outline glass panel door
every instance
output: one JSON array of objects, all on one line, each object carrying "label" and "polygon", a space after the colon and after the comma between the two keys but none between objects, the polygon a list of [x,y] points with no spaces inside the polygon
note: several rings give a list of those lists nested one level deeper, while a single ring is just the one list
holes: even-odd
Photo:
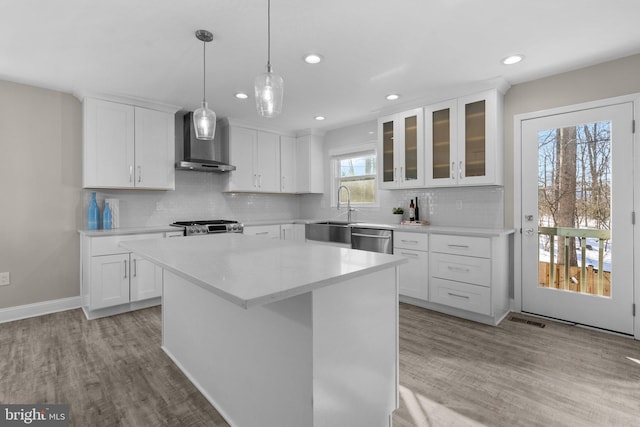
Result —
[{"label": "glass panel door", "polygon": [[633,226],[630,218],[633,210],[633,136],[631,130],[633,107],[631,103],[627,103],[527,120],[522,123],[522,196],[523,200],[522,303],[524,311],[624,333],[633,333],[632,305],[633,301]]},{"label": "glass panel door", "polygon": [[414,181],[418,179],[418,128],[417,123],[418,117],[414,115],[404,118],[404,148],[405,152],[404,181]]},{"label": "glass panel door", "polygon": [[449,177],[450,170],[455,169],[450,166],[451,160],[450,156],[451,150],[451,136],[450,132],[451,118],[451,110],[448,108],[432,112],[432,152],[433,156],[432,163],[432,179],[445,179]]},{"label": "glass panel door", "polygon": [[383,165],[383,182],[394,182],[395,178],[394,173],[394,120],[383,122],[382,128],[383,150],[382,167]]},{"label": "glass panel door", "polygon": [[464,177],[474,177],[485,176],[486,172],[486,103],[484,99],[480,101],[471,103],[465,105],[465,161],[464,168],[465,172]]}]

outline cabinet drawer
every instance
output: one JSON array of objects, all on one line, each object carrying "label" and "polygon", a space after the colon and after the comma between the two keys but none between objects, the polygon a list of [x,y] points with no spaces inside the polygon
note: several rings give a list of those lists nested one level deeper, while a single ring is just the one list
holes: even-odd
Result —
[{"label": "cabinet drawer", "polygon": [[146,234],[127,235],[117,236],[91,237],[91,256],[97,256],[115,254],[128,253],[129,251],[119,246],[119,243],[123,241],[134,240],[140,240],[158,238],[164,237],[163,233],[150,233]]},{"label": "cabinet drawer", "polygon": [[488,259],[436,253],[431,253],[431,264],[430,269],[432,277],[435,277],[489,287],[491,280],[491,275],[490,260]]},{"label": "cabinet drawer", "polygon": [[462,255],[486,258],[491,256],[490,250],[491,246],[490,238],[480,237],[472,237],[452,235],[447,235],[433,234],[431,237],[431,248],[432,252],[438,252],[458,255]]},{"label": "cabinet drawer", "polygon": [[429,235],[425,233],[394,232],[394,247],[408,249],[419,250],[424,251],[428,251],[429,246],[428,242],[429,238]]},{"label": "cabinet drawer", "polygon": [[430,283],[429,295],[432,302],[441,304],[485,315],[491,315],[491,307],[490,288],[455,282],[432,277]]}]

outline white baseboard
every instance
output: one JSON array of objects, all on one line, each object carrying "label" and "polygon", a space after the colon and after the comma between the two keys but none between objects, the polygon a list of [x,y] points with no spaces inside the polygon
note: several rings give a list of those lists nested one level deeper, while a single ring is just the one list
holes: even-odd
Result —
[{"label": "white baseboard", "polygon": [[27,318],[34,317],[57,312],[80,308],[82,304],[82,300],[81,296],[60,299],[41,302],[19,306],[0,309],[0,323],[4,323]]}]

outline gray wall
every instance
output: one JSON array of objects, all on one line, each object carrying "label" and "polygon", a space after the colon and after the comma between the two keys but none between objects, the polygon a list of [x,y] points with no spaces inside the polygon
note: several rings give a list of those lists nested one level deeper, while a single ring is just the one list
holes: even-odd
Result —
[{"label": "gray wall", "polygon": [[615,97],[640,92],[640,54],[628,57],[565,73],[512,86],[505,96],[504,123],[505,149],[505,224],[510,227],[514,224],[513,212],[514,200],[514,192],[513,183],[514,173],[520,173],[514,166],[514,115],[526,113],[591,101]]},{"label": "gray wall", "polygon": [[11,272],[11,285],[0,287],[0,308],[70,297],[79,295],[79,242],[77,230],[81,224],[81,139],[82,119],[80,102],[71,95],[9,82],[0,81],[0,272]]}]

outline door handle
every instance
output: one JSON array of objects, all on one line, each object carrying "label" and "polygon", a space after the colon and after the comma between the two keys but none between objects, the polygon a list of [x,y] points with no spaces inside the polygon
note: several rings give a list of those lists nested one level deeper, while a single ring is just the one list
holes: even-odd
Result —
[{"label": "door handle", "polygon": [[528,228],[524,230],[525,235],[530,236],[534,235],[534,231],[533,228]]},{"label": "door handle", "polygon": [[134,272],[133,277],[137,277],[137,259],[134,258],[133,260]]},{"label": "door handle", "polygon": [[352,236],[361,237],[373,238],[380,239],[385,239],[387,240],[391,238],[391,236],[374,235],[359,233],[353,233],[351,234]]},{"label": "door handle", "polygon": [[127,276],[127,262],[128,261],[124,260],[124,277],[126,280]]},{"label": "door handle", "polygon": [[463,177],[463,163],[461,160],[459,163],[459,178],[462,179]]},{"label": "door handle", "polygon": [[138,183],[142,182],[141,181],[141,167],[142,166],[138,165]]},{"label": "door handle", "polygon": [[452,162],[451,167],[451,179],[455,179],[455,162]]},{"label": "door handle", "polygon": [[129,181],[130,183],[133,182],[133,165],[130,165],[129,168]]}]

